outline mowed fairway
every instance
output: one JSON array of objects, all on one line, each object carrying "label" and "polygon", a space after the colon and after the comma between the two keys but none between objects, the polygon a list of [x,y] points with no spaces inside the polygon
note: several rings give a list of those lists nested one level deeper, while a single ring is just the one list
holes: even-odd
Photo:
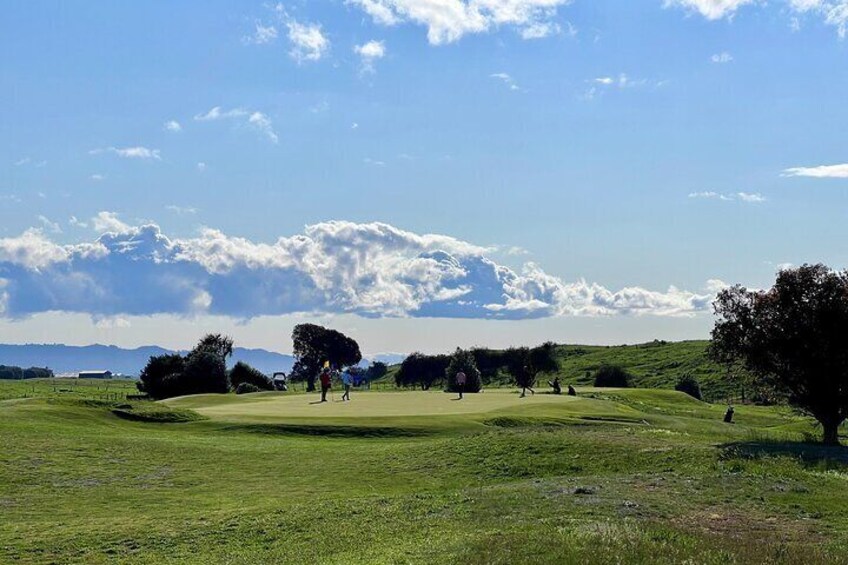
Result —
[{"label": "mowed fairway", "polygon": [[448,394],[441,391],[387,392],[352,392],[352,401],[340,401],[341,391],[336,391],[322,404],[317,394],[307,395],[287,395],[283,393],[259,393],[241,396],[200,395],[164,401],[170,406],[192,409],[205,416],[217,419],[246,421],[255,419],[264,421],[309,418],[380,418],[401,416],[408,417],[482,414],[512,408],[562,405],[571,402],[580,402],[579,398],[546,394],[529,395],[521,399],[516,391],[494,390],[478,394],[467,394],[460,401],[456,394]]},{"label": "mowed fairway", "polygon": [[736,424],[722,423],[723,406],[704,404],[675,391],[580,389],[578,398],[541,394],[521,399],[515,391],[492,390],[457,401],[443,392],[354,392],[353,401],[316,404],[317,395],[267,393],[184,397],[157,404],[33,398],[0,401],[0,563],[534,563],[848,563],[848,468],[844,451],[804,443],[805,434],[815,431],[809,421],[780,408],[738,407]]}]

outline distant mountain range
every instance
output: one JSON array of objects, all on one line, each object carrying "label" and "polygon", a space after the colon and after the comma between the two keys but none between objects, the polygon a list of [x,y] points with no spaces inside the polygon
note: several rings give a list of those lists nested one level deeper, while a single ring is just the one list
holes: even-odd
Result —
[{"label": "distant mountain range", "polygon": [[[115,346],[96,345],[84,346],[71,346],[59,344],[40,344],[10,345],[0,344],[0,365],[9,365],[25,367],[48,367],[57,374],[72,373],[88,370],[107,370],[129,376],[137,376],[150,357],[175,352],[158,346],[146,346],[133,349],[126,349]],[[294,358],[290,355],[259,349],[249,349],[236,347],[229,364],[242,361],[269,375],[278,371],[289,372],[294,364]],[[368,361],[381,361],[389,364],[400,363],[405,356],[397,354],[368,355]]]}]

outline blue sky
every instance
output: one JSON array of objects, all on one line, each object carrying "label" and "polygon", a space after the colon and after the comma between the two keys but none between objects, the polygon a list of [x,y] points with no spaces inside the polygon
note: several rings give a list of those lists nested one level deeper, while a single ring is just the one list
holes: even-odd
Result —
[{"label": "blue sky", "polygon": [[342,0],[322,2],[87,3],[31,2],[9,5],[0,24],[0,220],[0,340],[187,345],[202,328],[225,328],[245,344],[285,350],[292,323],[305,319],[323,321],[360,335],[368,352],[446,348],[455,343],[504,345],[548,339],[613,343],[706,336],[711,324],[709,301],[721,284],[768,285],[779,265],[823,261],[840,269],[848,263],[845,250],[848,161],[845,144],[848,1],[642,0],[637,2],[537,0]]}]

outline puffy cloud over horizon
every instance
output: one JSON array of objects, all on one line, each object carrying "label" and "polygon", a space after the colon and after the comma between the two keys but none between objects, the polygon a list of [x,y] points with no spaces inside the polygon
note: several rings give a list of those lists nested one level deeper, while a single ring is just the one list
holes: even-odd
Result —
[{"label": "puffy cloud over horizon", "polygon": [[129,226],[111,212],[102,212],[89,222],[101,235],[93,242],[65,245],[54,242],[41,230],[33,228],[16,237],[0,239],[0,316],[15,318],[54,311],[90,314],[95,319],[125,315],[174,314],[184,316],[211,314],[241,319],[302,312],[351,313],[366,317],[426,317],[488,319],[527,319],[564,316],[654,315],[659,316],[689,316],[707,310],[721,281],[708,281],[706,290],[699,294],[670,286],[665,292],[629,287],[616,291],[582,280],[566,282],[529,262],[518,272],[487,257],[498,249],[480,246],[445,235],[413,233],[382,223],[325,222],[305,227],[304,233],[261,244],[207,228],[193,238],[168,238],[156,224]]}]

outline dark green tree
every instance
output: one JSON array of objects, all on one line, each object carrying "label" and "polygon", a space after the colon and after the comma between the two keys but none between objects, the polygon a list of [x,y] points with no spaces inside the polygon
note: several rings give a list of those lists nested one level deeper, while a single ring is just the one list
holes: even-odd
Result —
[{"label": "dark green tree", "polygon": [[427,355],[419,352],[415,352],[405,358],[395,376],[396,386],[411,387],[420,386],[422,390],[427,390],[437,384],[444,382],[447,367],[450,361],[450,357],[446,355]]},{"label": "dark green tree", "polygon": [[469,393],[476,393],[482,391],[482,383],[481,374],[476,364],[473,354],[468,350],[457,348],[451,357],[446,370],[446,378],[448,383],[447,390],[450,392],[458,392],[459,388],[456,382],[456,374],[461,371],[466,374],[466,384],[463,391]]},{"label": "dark green tree", "polygon": [[225,361],[232,356],[234,347],[234,342],[231,337],[220,334],[206,334],[198,343],[189,355],[201,352],[207,352],[218,356]]},{"label": "dark green tree", "polygon": [[542,345],[531,349],[527,347],[511,348],[506,351],[504,356],[507,370],[512,377],[516,386],[523,389],[534,387],[539,374],[544,373],[552,373],[559,370],[559,365],[556,356],[556,346],[550,341]]},{"label": "dark green tree", "polygon": [[230,386],[233,390],[237,390],[240,384],[245,383],[249,384],[255,387],[259,390],[274,390],[273,382],[263,373],[246,363],[239,361],[235,365],[229,372],[229,380]]},{"label": "dark green tree", "polygon": [[157,356],[152,356],[140,374],[137,389],[155,399],[163,399],[181,394],[178,383],[185,366],[185,360],[180,354],[168,354]]},{"label": "dark green tree", "polygon": [[624,368],[614,365],[603,365],[594,373],[594,387],[608,387],[625,388],[630,386],[632,376]]},{"label": "dark green tree", "polygon": [[372,382],[378,380],[382,378],[386,375],[388,371],[388,367],[385,363],[378,361],[373,361],[369,366],[367,370],[365,376],[368,382]]},{"label": "dark green tree", "polygon": [[329,362],[331,366],[338,368],[355,365],[359,363],[362,357],[358,343],[353,339],[337,331],[313,324],[300,324],[295,327],[292,334],[293,350],[296,361],[290,376],[294,380],[302,380],[307,382],[307,390],[311,391],[315,389],[315,381],[325,362]]},{"label": "dark green tree", "polygon": [[838,429],[848,415],[848,271],[834,271],[820,264],[779,271],[774,287],[768,290],[748,290],[738,285],[721,291],[714,304],[717,321],[712,332],[711,357],[717,361],[727,363],[740,362],[759,385],[783,395],[790,404],[813,416],[823,426],[823,439],[826,444],[839,444]]},{"label": "dark green tree", "polygon": [[690,374],[683,374],[678,380],[675,386],[675,391],[683,392],[699,400],[702,400],[702,394],[698,380]]}]

